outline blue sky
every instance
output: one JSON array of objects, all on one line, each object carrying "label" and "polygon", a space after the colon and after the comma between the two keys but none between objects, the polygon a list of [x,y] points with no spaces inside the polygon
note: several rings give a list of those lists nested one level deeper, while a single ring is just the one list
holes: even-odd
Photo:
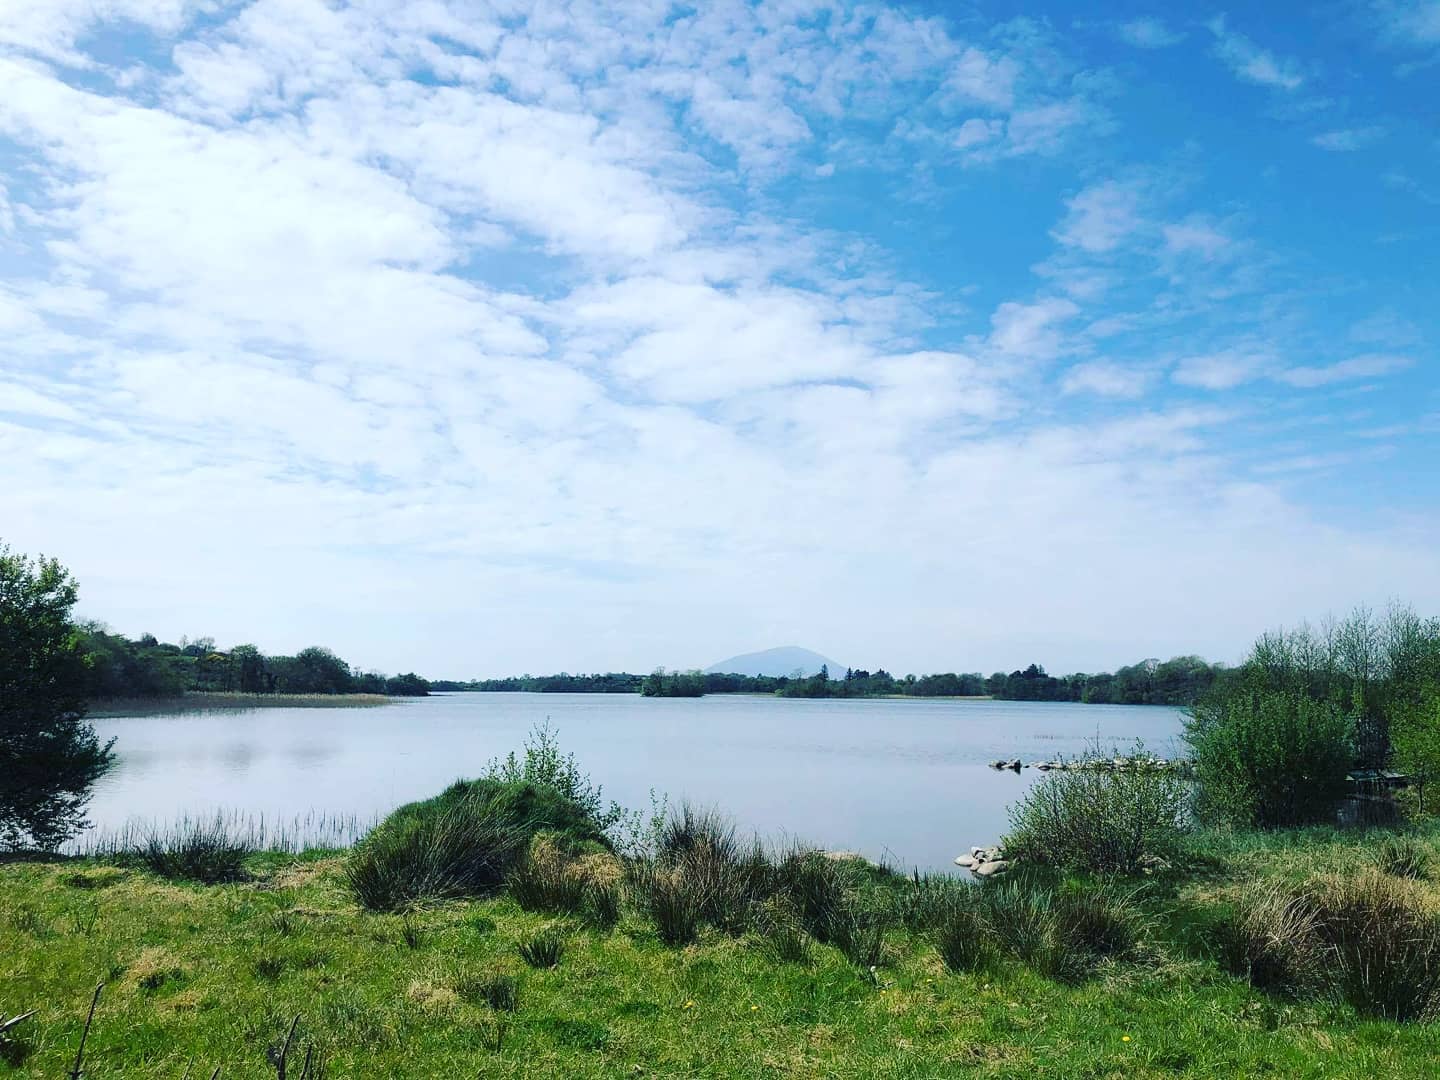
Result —
[{"label": "blue sky", "polygon": [[323,641],[366,667],[450,675],[686,666],[789,641],[891,670],[1094,669],[1184,651],[1234,660],[1259,630],[1397,598],[1440,612],[1439,513],[1440,3],[1381,0],[1253,7],[861,5],[823,2],[320,3],[315,0],[20,0],[0,12],[0,539],[62,557],[82,580],[84,611],[126,632],[255,641],[277,651]]}]

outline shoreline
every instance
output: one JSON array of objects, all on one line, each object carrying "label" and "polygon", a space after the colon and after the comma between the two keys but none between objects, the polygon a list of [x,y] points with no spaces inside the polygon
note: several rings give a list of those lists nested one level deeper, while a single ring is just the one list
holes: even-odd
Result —
[{"label": "shoreline", "polygon": [[233,692],[193,692],[180,697],[121,699],[107,699],[91,702],[86,715],[93,719],[104,719],[203,712],[230,711],[277,708],[366,708],[390,705],[396,700],[383,694],[245,694]]}]

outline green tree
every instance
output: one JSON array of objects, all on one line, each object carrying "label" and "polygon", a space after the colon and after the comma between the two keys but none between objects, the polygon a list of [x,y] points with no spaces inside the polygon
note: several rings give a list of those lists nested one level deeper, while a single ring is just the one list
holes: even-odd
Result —
[{"label": "green tree", "polygon": [[243,693],[259,694],[265,692],[267,688],[265,659],[256,646],[248,644],[241,644],[231,649],[229,656],[232,682],[235,689]]},{"label": "green tree", "polygon": [[0,545],[0,847],[52,850],[86,826],[84,811],[93,783],[113,765],[112,741],[102,746],[85,717],[87,682],[86,665],[71,614],[78,593],[74,580],[56,559],[31,560]]},{"label": "green tree", "polygon": [[1190,747],[1202,812],[1209,818],[1240,825],[1270,828],[1318,821],[1333,809],[1335,796],[1354,760],[1354,720],[1334,704],[1293,691],[1264,690],[1253,685],[1237,687],[1197,704],[1187,722],[1184,737]]}]

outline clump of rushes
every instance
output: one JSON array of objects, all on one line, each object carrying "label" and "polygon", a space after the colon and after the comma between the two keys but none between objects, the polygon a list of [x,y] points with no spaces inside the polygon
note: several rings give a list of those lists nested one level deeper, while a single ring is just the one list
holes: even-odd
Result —
[{"label": "clump of rushes", "polygon": [[183,821],[168,830],[151,832],[138,846],[119,852],[117,861],[138,865],[168,880],[193,881],[210,884],[238,881],[245,877],[245,861],[253,853],[250,847],[230,835],[223,820],[217,817],[214,821]]},{"label": "clump of rushes", "polygon": [[675,868],[665,866],[653,860],[639,860],[627,867],[626,884],[634,902],[654,923],[660,940],[667,945],[677,947],[692,944],[699,935],[705,901],[697,884]]},{"label": "clump of rushes", "polygon": [[1429,850],[1415,837],[1407,834],[1389,835],[1380,843],[1374,854],[1375,865],[1381,872],[1399,877],[1415,879],[1423,879],[1429,876],[1431,859]]},{"label": "clump of rushes", "polygon": [[506,882],[509,893],[524,910],[557,913],[579,913],[586,900],[587,880],[572,865],[569,859],[552,836],[541,833],[534,838],[526,855],[508,876]]},{"label": "clump of rushes", "polygon": [[518,1008],[519,989],[517,980],[514,976],[499,972],[488,972],[479,974],[461,976],[455,983],[456,993],[463,999],[475,1004],[482,1004],[495,1011],[512,1012]]},{"label": "clump of rushes", "polygon": [[423,809],[402,808],[373,830],[352,852],[345,867],[348,883],[363,907],[379,911],[401,911],[415,902],[482,895],[499,887],[524,850],[530,836],[510,819],[506,803],[494,796],[465,793],[435,805],[425,804]]},{"label": "clump of rushes", "polygon": [[1327,952],[1318,934],[1316,908],[1310,898],[1288,886],[1276,883],[1262,883],[1250,887],[1238,897],[1234,916],[1221,926],[1221,955],[1230,970],[1261,990],[1275,994],[1296,995],[1321,988],[1327,977]]},{"label": "clump of rushes", "polygon": [[1426,907],[1410,882],[1371,872],[1325,880],[1312,886],[1311,895],[1316,911],[1315,925],[1319,936],[1335,957],[1334,974],[1340,993],[1361,1012],[1399,1022],[1440,1018],[1440,919]]},{"label": "clump of rushes", "polygon": [[551,926],[543,929],[520,942],[517,947],[520,956],[529,966],[539,969],[549,969],[558,966],[566,947],[566,938],[559,927]]}]

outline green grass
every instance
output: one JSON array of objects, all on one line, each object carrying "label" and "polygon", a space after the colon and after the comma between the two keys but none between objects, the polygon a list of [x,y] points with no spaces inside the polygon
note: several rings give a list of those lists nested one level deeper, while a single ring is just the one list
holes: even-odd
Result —
[{"label": "green grass", "polygon": [[[1153,941],[1140,959],[1108,962],[1074,985],[1042,976],[1008,953],[971,970],[950,971],[936,946],[936,933],[896,917],[885,930],[886,963],[872,971],[849,960],[836,945],[805,940],[803,962],[781,959],[765,937],[703,927],[693,945],[670,948],[632,904],[611,930],[545,912],[526,912],[509,895],[426,906],[400,914],[365,912],[347,889],[342,854],[253,855],[244,881],[210,886],[164,880],[145,870],[82,859],[0,863],[0,1016],[38,1010],[0,1050],[0,1077],[56,1077],[70,1069],[94,985],[105,983],[86,1051],[86,1078],[207,1076],[219,1064],[226,1079],[275,1076],[265,1057],[299,1015],[295,1044],[323,1051],[330,1076],[996,1077],[1433,1077],[1440,1066],[1440,1025],[1367,1019],[1345,1003],[1269,996],[1223,970],[1209,930],[1245,883],[1349,865],[1379,838],[1310,830],[1291,839],[1203,836],[1192,845],[1193,867],[1169,880],[1150,880],[1144,899]],[[531,968],[520,958],[520,947],[549,932],[563,933],[566,947],[557,967]],[[1439,837],[1433,830],[1416,837],[1433,859]],[[1437,886],[1408,881],[1440,909]]]}]

